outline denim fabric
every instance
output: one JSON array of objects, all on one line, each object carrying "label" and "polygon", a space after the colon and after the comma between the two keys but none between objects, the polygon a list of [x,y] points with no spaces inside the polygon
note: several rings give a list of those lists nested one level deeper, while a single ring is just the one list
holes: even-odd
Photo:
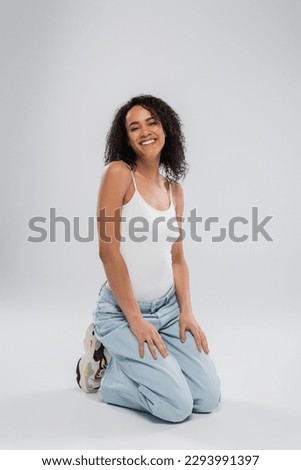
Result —
[{"label": "denim fabric", "polygon": [[190,332],[186,332],[186,342],[182,343],[179,337],[179,319],[180,309],[173,284],[164,296],[151,302],[138,302],[143,317],[157,328],[169,352],[168,356],[164,358],[157,352],[158,359],[153,359],[146,342],[144,348],[144,358],[140,358],[138,348],[138,340],[130,329],[128,323],[111,290],[106,287],[106,281],[101,287],[97,301],[97,307],[94,312],[94,323],[96,336],[104,345],[110,353],[111,358],[102,380],[101,389],[103,400],[108,403],[147,412],[163,420],[171,422],[181,422],[193,412],[200,413],[207,413],[212,411],[218,406],[221,394],[220,387],[220,380],[216,373],[215,366],[209,355],[198,351],[193,337]]}]

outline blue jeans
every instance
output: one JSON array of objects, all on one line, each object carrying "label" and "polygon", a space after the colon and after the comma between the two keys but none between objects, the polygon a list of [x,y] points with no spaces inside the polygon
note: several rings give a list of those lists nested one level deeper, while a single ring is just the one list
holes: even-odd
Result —
[{"label": "blue jeans", "polygon": [[179,318],[180,310],[174,284],[163,297],[149,302],[138,302],[143,318],[155,326],[162,338],[169,352],[168,356],[164,359],[158,352],[156,361],[151,355],[146,342],[144,349],[144,358],[139,357],[138,340],[130,329],[128,323],[111,290],[106,287],[106,281],[101,287],[97,301],[97,307],[94,312],[95,336],[101,341],[110,354],[111,358],[102,380],[101,389],[103,400],[108,403],[147,412],[163,420],[171,422],[181,422],[193,412],[200,413],[208,413],[212,411],[218,406],[221,394],[220,387],[220,381],[210,356],[198,351],[194,338],[190,332],[186,332],[186,342],[182,343],[179,337]]}]

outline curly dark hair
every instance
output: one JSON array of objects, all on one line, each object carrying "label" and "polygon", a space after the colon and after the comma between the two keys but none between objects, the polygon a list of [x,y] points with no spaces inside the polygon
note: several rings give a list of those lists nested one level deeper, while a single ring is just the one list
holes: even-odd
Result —
[{"label": "curly dark hair", "polygon": [[124,160],[131,168],[136,167],[137,156],[130,145],[128,145],[127,133],[125,125],[125,121],[126,115],[131,108],[136,105],[140,105],[149,111],[155,118],[159,120],[166,134],[165,144],[161,151],[160,162],[160,168],[163,168],[166,178],[170,181],[177,181],[181,178],[186,176],[189,166],[185,159],[185,139],[182,130],[182,124],[179,116],[168,104],[159,98],[149,95],[141,95],[132,98],[125,104],[119,108],[115,114],[111,127],[106,137],[106,144],[104,160],[106,165],[113,161]]}]

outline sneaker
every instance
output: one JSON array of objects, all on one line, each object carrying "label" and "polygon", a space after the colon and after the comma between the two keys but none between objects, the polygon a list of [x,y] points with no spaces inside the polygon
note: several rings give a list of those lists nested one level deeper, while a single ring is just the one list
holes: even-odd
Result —
[{"label": "sneaker", "polygon": [[84,346],[86,353],[84,356],[79,359],[76,369],[77,382],[80,388],[87,393],[95,393],[100,387],[101,381],[108,363],[109,355],[103,345],[96,337],[94,330],[94,325],[93,323],[87,328],[86,335],[84,342]]}]

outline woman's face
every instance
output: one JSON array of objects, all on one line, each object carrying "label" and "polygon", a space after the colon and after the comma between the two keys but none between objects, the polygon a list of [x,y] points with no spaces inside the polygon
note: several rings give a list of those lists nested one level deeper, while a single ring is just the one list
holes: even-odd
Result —
[{"label": "woman's face", "polygon": [[141,157],[150,159],[159,157],[162,149],[165,143],[165,133],[160,121],[151,114],[150,111],[139,105],[134,105],[128,112],[126,116],[125,122],[128,138],[129,145],[131,146],[136,154]]}]

